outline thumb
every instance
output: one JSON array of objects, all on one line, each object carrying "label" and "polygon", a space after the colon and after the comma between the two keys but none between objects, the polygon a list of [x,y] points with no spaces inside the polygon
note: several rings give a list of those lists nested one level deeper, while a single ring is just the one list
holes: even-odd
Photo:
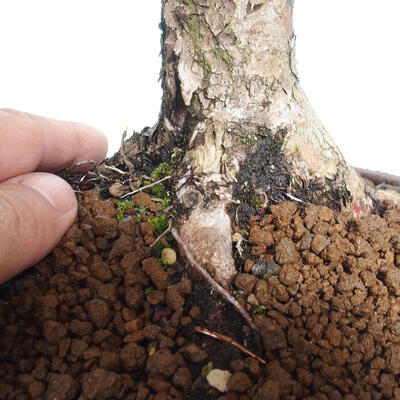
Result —
[{"label": "thumb", "polygon": [[16,275],[28,267],[36,263],[50,252],[56,245],[73,222],[77,212],[77,204],[74,192],[67,182],[55,175],[44,173],[29,173],[6,180],[0,184],[0,283]]}]

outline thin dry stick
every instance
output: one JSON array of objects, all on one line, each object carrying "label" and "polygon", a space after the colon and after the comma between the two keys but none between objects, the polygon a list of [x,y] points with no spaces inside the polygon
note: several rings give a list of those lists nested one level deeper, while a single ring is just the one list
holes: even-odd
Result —
[{"label": "thin dry stick", "polygon": [[172,235],[181,247],[183,252],[185,256],[189,262],[205,279],[210,285],[213,288],[224,297],[227,301],[231,303],[243,317],[254,332],[258,334],[258,330],[255,324],[249,315],[236,299],[225,289],[214,280],[200,264],[198,264],[180,237],[178,233],[174,227],[171,230]]},{"label": "thin dry stick", "polygon": [[227,336],[217,332],[208,330],[199,326],[194,326],[195,331],[214,338],[228,343],[231,344],[236,347],[244,353],[257,360],[263,364],[265,365],[268,362],[262,358],[258,356],[233,339]]},{"label": "thin dry stick", "polygon": [[158,237],[157,238],[149,247],[144,254],[142,258],[144,258],[155,245],[166,235],[170,232],[172,225],[172,219],[169,220],[169,225],[167,229]]},{"label": "thin dry stick", "polygon": [[303,200],[302,200],[287,192],[285,193],[288,198],[294,201],[296,201],[302,203],[303,203]]},{"label": "thin dry stick", "polygon": [[144,190],[154,186],[166,180],[171,179],[171,176],[167,176],[159,180],[148,185],[142,187],[134,191],[127,193],[120,198],[124,198],[130,195],[133,195]]},{"label": "thin dry stick", "polygon": [[134,167],[125,154],[125,140],[127,133],[126,129],[123,133],[121,141],[120,151],[120,155],[121,155],[125,164],[128,168],[129,172],[132,173],[134,169]]},{"label": "thin dry stick", "polygon": [[110,166],[106,165],[102,168],[114,171],[122,175],[128,175],[128,173],[117,168],[118,167],[112,166]]}]

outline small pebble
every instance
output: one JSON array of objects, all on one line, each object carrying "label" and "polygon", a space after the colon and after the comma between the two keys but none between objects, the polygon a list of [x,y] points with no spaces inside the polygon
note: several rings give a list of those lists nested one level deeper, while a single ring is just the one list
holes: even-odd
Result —
[{"label": "small pebble", "polygon": [[124,195],[125,191],[125,187],[120,183],[119,182],[115,182],[109,189],[109,194],[114,197],[116,198],[120,198]]},{"label": "small pebble", "polygon": [[259,303],[256,297],[252,292],[247,298],[247,302],[252,305],[257,306],[259,305]]},{"label": "small pebble", "polygon": [[242,235],[239,233],[237,232],[233,234],[232,236],[232,240],[235,244],[236,243],[242,238]]},{"label": "small pebble", "polygon": [[161,252],[161,256],[162,262],[163,264],[168,266],[172,265],[176,262],[177,258],[176,251],[171,248],[164,248]]},{"label": "small pebble", "polygon": [[227,390],[227,384],[232,374],[227,370],[213,369],[208,373],[207,377],[206,377],[209,384],[211,386],[215,388],[221,392],[226,392]]},{"label": "small pebble", "polygon": [[258,277],[263,278],[272,276],[277,275],[280,269],[280,266],[275,263],[275,262],[271,260],[267,260],[265,261],[256,263],[251,269],[253,275],[257,276]]}]

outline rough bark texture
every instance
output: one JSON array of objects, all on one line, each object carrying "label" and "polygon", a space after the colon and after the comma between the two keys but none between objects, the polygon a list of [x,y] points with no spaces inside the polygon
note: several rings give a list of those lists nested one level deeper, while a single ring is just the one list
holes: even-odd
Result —
[{"label": "rough bark texture", "polygon": [[295,65],[295,46],[292,25],[293,0],[162,0],[162,46],[163,58],[162,81],[164,93],[159,122],[156,127],[145,134],[151,136],[147,149],[168,157],[178,147],[185,150],[176,185],[177,201],[187,212],[180,222],[180,231],[184,240],[200,262],[215,274],[220,282],[227,285],[235,272],[232,256],[231,223],[228,214],[230,205],[235,204],[243,210],[259,192],[273,198],[274,191],[327,205],[337,209],[346,207],[358,214],[369,212],[373,206],[360,177],[345,161],[340,152],[310,106],[304,93],[300,87]]}]

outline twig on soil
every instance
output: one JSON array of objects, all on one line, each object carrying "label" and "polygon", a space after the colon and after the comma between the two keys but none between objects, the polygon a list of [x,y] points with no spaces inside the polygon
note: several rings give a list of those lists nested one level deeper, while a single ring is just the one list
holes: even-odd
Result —
[{"label": "twig on soil", "polygon": [[214,289],[225,298],[228,302],[232,304],[235,309],[240,313],[247,322],[251,329],[256,333],[258,333],[258,329],[248,313],[245,310],[241,304],[225,289],[212,278],[208,273],[194,258],[188,249],[179,235],[175,228],[172,228],[171,231],[173,237],[177,241],[181,248],[185,256],[194,269],[200,273],[203,277],[210,285]]},{"label": "twig on soil", "polygon": [[142,258],[144,258],[155,245],[165,236],[171,231],[172,223],[172,219],[169,219],[169,224],[167,229],[159,236],[156,239],[148,248],[144,254]]},{"label": "twig on soil", "polygon": [[122,158],[130,173],[133,173],[134,167],[132,163],[130,162],[125,153],[125,148],[126,148],[125,144],[125,140],[127,133],[127,131],[125,130],[122,135],[120,150],[120,154]]},{"label": "twig on soil", "polygon": [[236,347],[244,353],[257,360],[263,364],[265,365],[268,362],[262,358],[258,356],[233,339],[227,336],[217,332],[208,330],[199,326],[194,326],[194,330],[197,332],[231,344]]},{"label": "twig on soil", "polygon": [[241,247],[242,242],[244,241],[243,237],[242,237],[237,241],[236,246],[236,248],[238,252],[241,259],[243,259],[243,251]]},{"label": "twig on soil", "polygon": [[104,168],[105,169],[111,170],[118,173],[122,175],[128,175],[128,172],[123,171],[118,168],[114,166],[109,166],[105,165]]},{"label": "twig on soil", "polygon": [[133,195],[144,190],[154,186],[160,183],[165,181],[166,180],[171,179],[172,176],[167,176],[157,181],[142,187],[141,187],[138,189],[131,192],[127,193],[120,198],[124,198],[130,195]]},{"label": "twig on soil", "polygon": [[241,206],[241,204],[240,200],[234,200],[231,202],[238,205],[235,211],[235,221],[237,225],[239,224],[238,215],[239,210]]},{"label": "twig on soil", "polygon": [[87,180],[87,182],[92,182],[97,180],[102,181],[110,182],[111,180],[111,179],[101,174],[98,169],[98,166],[93,170],[95,171],[88,171],[87,174],[83,175],[80,180],[80,182],[82,182],[89,176],[94,176],[94,177]]},{"label": "twig on soil", "polygon": [[300,199],[287,192],[285,193],[288,198],[294,201],[298,202],[303,203],[303,200]]}]

